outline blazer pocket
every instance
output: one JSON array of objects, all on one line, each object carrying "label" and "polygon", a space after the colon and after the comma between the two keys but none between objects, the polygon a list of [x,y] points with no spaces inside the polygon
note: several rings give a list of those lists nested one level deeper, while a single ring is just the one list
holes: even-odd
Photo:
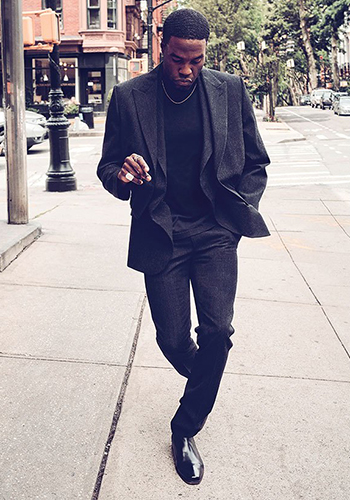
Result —
[{"label": "blazer pocket", "polygon": [[225,188],[228,191],[241,202],[242,202],[247,206],[254,208],[244,199],[240,193],[239,193],[232,187],[227,186],[220,182],[220,183],[224,189]]},{"label": "blazer pocket", "polygon": [[135,219],[139,219],[141,217],[149,203],[152,197],[154,187],[153,183],[148,183],[145,181],[141,186],[135,185],[133,186],[131,200],[131,214]]}]

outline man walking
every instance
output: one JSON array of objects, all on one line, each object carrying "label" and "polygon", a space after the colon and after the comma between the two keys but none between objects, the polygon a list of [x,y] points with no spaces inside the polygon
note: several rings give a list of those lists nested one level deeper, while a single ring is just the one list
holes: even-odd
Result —
[{"label": "man walking", "polygon": [[[173,459],[178,473],[187,484],[199,484],[203,476],[204,467],[193,438],[202,428],[214,404],[232,342],[229,337],[233,334],[232,320],[237,278],[237,246],[242,235],[250,237],[268,236],[269,232],[258,210],[258,204],[266,184],[266,168],[269,160],[259,134],[250,101],[241,78],[203,68],[209,31],[208,21],[201,13],[190,9],[180,9],[169,15],[164,24],[162,45],[163,63],[149,73],[114,87],[108,111],[102,157],[98,167],[98,175],[106,189],[119,199],[131,200],[132,218],[129,246],[128,266],[144,273],[146,289],[159,347],[176,370],[188,380],[177,411],[171,422]],[[198,320],[196,343],[191,337],[190,304],[190,282],[193,290]]]}]

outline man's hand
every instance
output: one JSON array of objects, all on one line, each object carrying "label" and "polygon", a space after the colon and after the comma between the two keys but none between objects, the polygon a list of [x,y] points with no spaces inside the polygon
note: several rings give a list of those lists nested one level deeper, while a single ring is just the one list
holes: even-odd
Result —
[{"label": "man's hand", "polygon": [[151,176],[148,174],[149,168],[142,156],[135,153],[125,158],[123,165],[121,169],[118,174],[118,179],[125,183],[132,182],[139,185],[143,184],[143,180],[148,182],[151,180]]}]

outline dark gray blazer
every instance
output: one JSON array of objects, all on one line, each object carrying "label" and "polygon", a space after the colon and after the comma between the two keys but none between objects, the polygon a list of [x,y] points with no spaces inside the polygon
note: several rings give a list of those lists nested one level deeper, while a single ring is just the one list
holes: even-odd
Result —
[{"label": "dark gray blazer", "polygon": [[[166,190],[166,158],[164,138],[162,95],[159,91],[160,73],[159,66],[151,72],[118,85],[114,89],[108,110],[102,156],[98,166],[97,174],[106,189],[117,198],[130,201],[132,220],[129,245],[128,266],[145,273],[156,274],[164,268],[171,257],[173,249],[171,213],[163,200]],[[198,80],[203,117],[204,139],[200,178],[201,187],[211,202],[215,216],[219,224],[236,233],[250,237],[268,236],[269,232],[258,210],[258,204],[266,185],[266,167],[270,162],[258,131],[251,103],[241,78],[211,70],[203,69]],[[126,156],[134,153],[142,155],[150,168],[151,182],[144,182],[141,186],[131,183],[125,185],[118,180],[117,176]]]}]

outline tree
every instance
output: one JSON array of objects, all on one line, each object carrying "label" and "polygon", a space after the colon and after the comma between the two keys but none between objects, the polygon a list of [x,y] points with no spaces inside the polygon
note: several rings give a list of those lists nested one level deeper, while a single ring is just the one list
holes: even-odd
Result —
[{"label": "tree", "polygon": [[314,0],[315,4],[319,13],[317,21],[312,28],[314,36],[317,37],[317,49],[328,52],[331,46],[331,63],[333,79],[333,85],[335,89],[339,89],[339,71],[338,64],[339,34],[341,27],[344,23],[344,18],[350,7],[350,0]]},{"label": "tree", "polygon": [[262,0],[182,0],[182,5],[196,9],[205,15],[209,22],[211,33],[207,51],[207,66],[221,71],[232,70],[240,68],[244,72],[249,71],[244,58],[239,52],[236,44],[244,39],[246,47],[246,53],[248,57],[257,57],[258,51],[258,43],[257,38],[261,22],[261,9],[259,9]]},{"label": "tree", "polygon": [[311,88],[313,89],[317,87],[318,82],[317,73],[316,62],[314,53],[314,49],[311,42],[310,29],[310,20],[306,2],[308,0],[298,0],[301,33],[305,51],[307,62]]}]

